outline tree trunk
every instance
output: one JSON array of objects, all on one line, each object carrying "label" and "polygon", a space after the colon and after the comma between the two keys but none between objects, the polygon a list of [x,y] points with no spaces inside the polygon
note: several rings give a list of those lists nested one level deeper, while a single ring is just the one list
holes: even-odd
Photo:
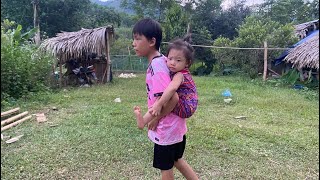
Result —
[{"label": "tree trunk", "polygon": [[40,45],[40,33],[39,18],[38,13],[39,1],[41,0],[33,0],[34,17],[34,28],[37,28],[37,31],[35,37],[34,37],[36,45]]}]

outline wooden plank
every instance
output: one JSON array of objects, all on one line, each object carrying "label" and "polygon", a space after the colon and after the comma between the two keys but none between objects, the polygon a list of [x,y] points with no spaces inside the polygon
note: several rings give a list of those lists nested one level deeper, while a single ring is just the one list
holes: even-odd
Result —
[{"label": "wooden plank", "polygon": [[30,115],[26,117],[17,121],[10,124],[1,128],[1,132],[15,126],[31,118],[33,116],[31,115]]},{"label": "wooden plank", "polygon": [[19,106],[18,108],[15,108],[1,113],[1,117],[4,117],[15,113],[19,111],[20,110]]},{"label": "wooden plank", "polygon": [[264,45],[264,65],[263,78],[264,82],[267,78],[267,54],[268,48],[267,47],[267,43],[265,40]]},{"label": "wooden plank", "polygon": [[28,114],[28,111],[26,111],[24,112],[19,114],[15,116],[9,118],[5,120],[1,121],[1,126],[6,125],[4,124],[8,124],[24,116]]}]

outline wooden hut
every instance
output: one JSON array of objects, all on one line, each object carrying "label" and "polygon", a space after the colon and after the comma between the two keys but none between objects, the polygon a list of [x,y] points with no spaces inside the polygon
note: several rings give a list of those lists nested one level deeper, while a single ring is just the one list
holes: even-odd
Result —
[{"label": "wooden hut", "polygon": [[283,59],[286,61],[293,64],[293,66],[298,67],[296,68],[301,69],[305,67],[308,68],[313,68],[318,70],[319,68],[319,31],[317,31],[314,36],[309,39],[308,40],[292,49],[290,49],[288,55]]},{"label": "wooden hut", "polygon": [[316,76],[319,81],[319,20],[315,20],[313,21],[312,21],[301,24],[295,26],[295,33],[300,37],[298,38],[303,39],[308,36],[310,37],[305,41],[292,49],[289,50],[288,54],[284,59],[285,62],[292,64],[293,67],[297,68],[300,72],[300,78],[302,81],[305,79],[304,74],[307,74],[306,70],[307,71],[312,72],[313,75],[317,75]]},{"label": "wooden hut", "polygon": [[[82,29],[76,32],[62,32],[57,34],[56,37],[50,38],[43,41],[40,46],[40,49],[50,53],[58,59],[57,63],[60,68],[60,77],[63,77],[62,70],[62,66],[66,64],[70,59],[76,59],[80,60],[84,64],[88,65],[88,55],[92,54],[96,55],[95,61],[91,62],[95,69],[96,75],[100,83],[110,82],[112,77],[111,70],[110,47],[110,43],[112,38],[114,34],[114,30],[113,26],[106,26],[93,29]],[[60,78],[60,87],[62,84],[62,78]]]}]

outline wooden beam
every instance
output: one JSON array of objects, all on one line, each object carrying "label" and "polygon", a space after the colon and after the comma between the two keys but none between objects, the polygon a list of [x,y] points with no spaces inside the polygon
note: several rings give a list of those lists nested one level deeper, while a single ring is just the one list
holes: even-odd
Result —
[{"label": "wooden beam", "polygon": [[24,116],[28,114],[28,111],[26,111],[24,112],[19,114],[15,116],[9,118],[5,120],[1,121],[1,126],[6,125],[4,124],[8,124]]},{"label": "wooden beam", "polygon": [[1,132],[15,126],[31,118],[33,116],[30,115],[18,121],[12,123],[8,125],[1,128]]},{"label": "wooden beam", "polygon": [[1,117],[4,117],[15,113],[19,111],[20,110],[19,106],[18,108],[15,108],[1,113]]}]

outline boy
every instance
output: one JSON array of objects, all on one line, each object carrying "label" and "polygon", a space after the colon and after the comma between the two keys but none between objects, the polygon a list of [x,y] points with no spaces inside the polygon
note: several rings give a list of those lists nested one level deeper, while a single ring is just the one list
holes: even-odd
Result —
[{"label": "boy", "polygon": [[[148,124],[148,136],[151,141],[154,142],[154,152],[153,167],[160,169],[161,173],[162,179],[169,180],[174,179],[173,166],[174,166],[188,179],[198,179],[196,174],[187,162],[182,157],[185,149],[187,128],[185,119],[178,116],[171,112],[178,101],[177,92],[164,106],[158,118],[157,117]],[[139,56],[147,57],[149,64],[146,76],[146,82],[148,98],[148,108],[149,110],[152,106],[162,94],[170,82],[171,81],[169,71],[166,64],[166,57],[160,54],[159,50],[162,39],[162,30],[159,23],[149,18],[140,20],[136,23],[133,29],[133,46],[136,53]],[[135,106],[134,111],[137,118],[138,127],[140,122],[138,120],[141,115],[140,108]],[[159,121],[159,117],[162,117]]]}]

